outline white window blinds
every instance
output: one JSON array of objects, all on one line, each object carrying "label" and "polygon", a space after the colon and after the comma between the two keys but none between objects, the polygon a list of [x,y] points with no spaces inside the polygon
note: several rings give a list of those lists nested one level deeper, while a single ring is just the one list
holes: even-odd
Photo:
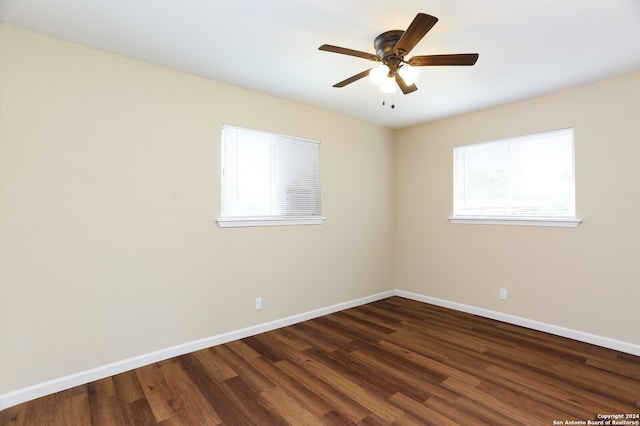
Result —
[{"label": "white window blinds", "polygon": [[573,128],[496,141],[462,146],[454,148],[454,218],[467,216],[496,217],[551,217],[566,218],[575,217],[575,188]]},{"label": "white window blinds", "polygon": [[222,133],[223,172],[222,181],[222,218],[290,218],[311,217],[320,216],[320,198],[319,141],[309,140],[232,126],[224,125]]}]

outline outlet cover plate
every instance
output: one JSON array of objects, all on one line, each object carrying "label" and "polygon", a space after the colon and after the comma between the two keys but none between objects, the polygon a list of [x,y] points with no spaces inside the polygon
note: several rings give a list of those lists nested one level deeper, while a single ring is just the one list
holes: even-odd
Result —
[{"label": "outlet cover plate", "polygon": [[507,300],[507,289],[501,288],[499,292],[499,296],[501,300]]}]

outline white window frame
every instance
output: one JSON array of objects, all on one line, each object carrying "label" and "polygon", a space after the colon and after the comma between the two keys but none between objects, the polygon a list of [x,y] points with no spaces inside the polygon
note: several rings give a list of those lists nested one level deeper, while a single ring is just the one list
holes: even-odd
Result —
[{"label": "white window frame", "polygon": [[562,134],[566,136],[570,134],[572,147],[572,162],[571,166],[573,170],[573,215],[561,216],[530,216],[508,215],[490,216],[492,215],[466,215],[457,213],[457,185],[457,181],[459,175],[456,168],[455,151],[469,146],[480,145],[480,144],[472,144],[454,148],[454,154],[453,169],[454,177],[453,192],[454,212],[452,216],[447,219],[452,223],[459,224],[479,224],[502,225],[546,226],[557,227],[577,227],[582,221],[575,216],[575,174],[573,130],[574,129],[570,128],[505,139],[494,141],[480,143],[482,144],[501,143],[515,143],[534,140]]},{"label": "white window frame", "polygon": [[[322,224],[326,218],[319,213],[320,193],[320,176],[319,167],[320,155],[319,151],[320,141],[305,139],[225,124],[222,129],[221,142],[221,214],[216,221],[220,227],[280,226],[285,225],[313,225]],[[289,211],[256,215],[244,214],[238,210],[225,213],[225,131],[248,134],[254,134],[259,138],[263,138],[270,148],[268,150],[273,154],[276,144],[299,144],[308,148],[317,144],[317,151],[313,150],[311,157],[303,158],[297,157],[296,159],[311,161],[311,169],[314,177],[312,187],[287,187],[286,194],[277,199],[288,206],[293,202],[290,198],[296,195],[308,195],[307,191],[314,193],[312,205],[318,206],[313,213],[307,214],[303,211],[294,212]],[[294,168],[293,163],[279,162],[269,155],[271,162],[259,164],[268,164],[267,169],[272,171],[267,174],[273,177],[274,173],[280,176],[278,166],[285,169],[289,163]],[[272,194],[266,198],[274,197],[274,189],[283,189],[274,184],[265,184],[271,190],[265,191]],[[234,178],[231,182],[235,182],[236,192],[239,188],[237,185],[238,181]],[[293,152],[288,150],[289,155]]]}]

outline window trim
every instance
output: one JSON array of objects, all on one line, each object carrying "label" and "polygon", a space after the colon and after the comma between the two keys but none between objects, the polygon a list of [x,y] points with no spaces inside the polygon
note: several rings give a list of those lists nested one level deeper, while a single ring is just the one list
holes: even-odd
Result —
[{"label": "window trim", "polygon": [[515,217],[493,216],[457,216],[455,217],[449,217],[448,220],[454,224],[473,224],[496,225],[540,226],[551,227],[562,227],[575,228],[583,221],[575,217]]},{"label": "window trim", "polygon": [[322,216],[298,216],[294,217],[278,216],[262,216],[258,217],[218,217],[217,222],[221,228],[234,227],[274,226],[304,225],[319,225],[323,223],[326,217]]}]

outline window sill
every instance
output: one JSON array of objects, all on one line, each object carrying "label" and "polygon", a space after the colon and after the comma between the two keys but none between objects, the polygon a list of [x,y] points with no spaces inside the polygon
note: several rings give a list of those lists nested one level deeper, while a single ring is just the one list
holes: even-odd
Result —
[{"label": "window sill", "polygon": [[218,225],[223,228],[230,227],[241,227],[264,226],[278,226],[301,225],[317,225],[322,224],[325,219],[323,216],[306,216],[304,217],[244,217],[218,218],[217,221]]},{"label": "window sill", "polygon": [[534,218],[528,217],[507,217],[475,216],[459,216],[457,217],[449,217],[448,219],[451,223],[460,224],[479,224],[502,225],[534,226],[557,227],[569,227],[573,228],[578,226],[581,222],[581,220],[576,218],[542,218],[538,217]]}]

